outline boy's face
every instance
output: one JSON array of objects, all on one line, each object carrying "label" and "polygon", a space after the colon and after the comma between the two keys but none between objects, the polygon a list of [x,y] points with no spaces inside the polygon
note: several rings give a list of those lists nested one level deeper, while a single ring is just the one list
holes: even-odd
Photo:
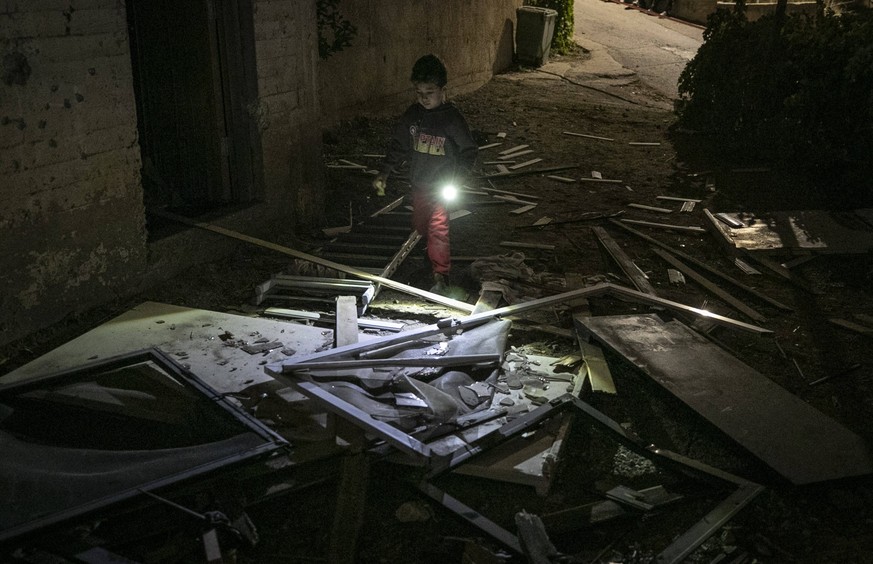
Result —
[{"label": "boy's face", "polygon": [[441,87],[434,83],[425,83],[418,82],[413,83],[418,103],[426,109],[430,110],[438,107],[445,101],[445,87]]}]

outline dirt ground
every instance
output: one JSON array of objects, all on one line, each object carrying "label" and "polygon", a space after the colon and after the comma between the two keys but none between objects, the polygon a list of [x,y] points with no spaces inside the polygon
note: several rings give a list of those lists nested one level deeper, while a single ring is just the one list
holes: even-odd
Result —
[{"label": "dirt ground", "polygon": [[[669,284],[666,263],[653,253],[649,244],[603,220],[578,221],[587,214],[621,213],[621,218],[704,227],[703,207],[715,212],[792,210],[821,205],[826,196],[815,202],[800,202],[787,187],[804,179],[776,177],[760,163],[726,163],[702,150],[694,135],[678,135],[669,129],[674,119],[669,102],[630,77],[593,77],[584,74],[585,52],[552,60],[570,65],[561,77],[543,70],[518,70],[498,77],[476,92],[455,99],[483,144],[502,141],[501,146],[481,151],[480,162],[496,161],[499,151],[526,143],[534,152],[517,159],[543,158],[531,168],[569,167],[549,173],[563,177],[617,179],[616,183],[581,182],[565,183],[537,174],[477,181],[477,185],[538,197],[536,209],[515,215],[516,205],[476,205],[486,197],[472,196],[457,206],[473,213],[452,223],[453,254],[474,257],[521,251],[535,271],[560,275],[574,274],[628,284],[620,270],[600,249],[590,226],[603,226],[648,278],[661,297],[749,321],[690,280],[683,286]],[[644,233],[738,279],[795,310],[787,313],[743,295],[741,299],[768,319],[761,325],[774,331],[774,339],[719,328],[711,335],[748,365],[871,442],[873,434],[869,421],[873,411],[873,351],[869,338],[832,326],[828,318],[852,319],[853,314],[872,311],[873,262],[869,254],[820,256],[792,270],[799,281],[796,285],[765,271],[757,276],[744,274],[712,235],[639,227]],[[595,406],[662,446],[762,483],[769,489],[689,560],[699,562],[863,562],[873,547],[872,482],[869,477],[801,488],[786,486],[757,466],[750,456],[633,370],[619,370],[617,397],[589,399]],[[586,532],[591,543],[571,542],[565,548],[582,562],[644,562],[677,531],[648,531],[637,523],[617,538],[604,531]],[[379,151],[379,134],[387,130],[386,120],[364,119],[344,124],[356,133],[327,139],[355,139],[356,146],[328,145],[328,151],[340,158]],[[397,276],[404,282],[426,288],[428,271],[422,256],[410,257]],[[360,197],[367,179],[336,175],[331,185],[340,194],[349,189],[362,212],[374,202]],[[513,340],[555,350],[574,346],[563,339],[516,331]],[[453,280],[475,297],[479,289],[467,263],[458,261],[453,268]],[[573,488],[564,481],[540,508],[568,503]],[[702,199],[691,213],[678,213],[679,203],[655,199],[658,195]],[[626,304],[594,301],[595,315],[628,312]],[[506,249],[501,241],[553,245],[555,250]],[[571,327],[566,312],[548,312],[554,325]],[[632,203],[673,209],[667,214],[627,207]],[[549,217],[553,224],[532,229],[534,221]],[[567,135],[564,131],[608,138],[612,141]],[[831,382],[809,385],[822,377],[836,375]],[[396,182],[388,197],[403,193]],[[494,172],[494,165],[483,165],[483,173]]]},{"label": "dirt ground", "polygon": [[[646,275],[661,297],[750,322],[696,284],[670,285],[665,264],[646,243],[594,214],[619,214],[621,218],[704,227],[703,207],[716,212],[796,209],[804,204],[777,196],[774,187],[790,181],[758,170],[737,172],[736,163],[721,163],[696,150],[694,139],[678,140],[671,132],[671,103],[629,77],[594,77],[584,74],[585,52],[552,59],[565,64],[562,77],[544,70],[517,69],[497,77],[476,92],[454,98],[483,144],[502,141],[503,145],[481,151],[480,162],[494,161],[501,150],[525,144],[534,152],[518,159],[542,158],[513,177],[474,180],[473,190],[485,187],[536,197],[537,207],[524,213],[511,213],[520,206],[477,194],[467,195],[456,206],[472,213],[452,221],[453,283],[467,291],[472,304],[480,293],[469,259],[521,251],[532,270],[560,281],[568,275],[629,285],[621,271],[600,249],[591,227],[602,226]],[[657,445],[758,482],[768,488],[687,560],[695,562],[866,562],[873,548],[873,479],[866,477],[800,488],[783,484],[756,460],[643,375],[611,358],[618,395],[587,398],[595,407]],[[794,269],[802,284],[793,284],[772,274],[745,275],[711,235],[638,227],[642,232],[733,276],[794,309],[785,312],[746,296],[740,298],[767,318],[761,325],[774,331],[775,339],[719,328],[711,334],[744,362],[873,443],[873,350],[869,338],[832,326],[827,319],[873,312],[871,255],[821,256]],[[395,517],[399,505],[424,501],[395,474],[403,471],[388,465],[371,472],[357,562],[488,562],[500,547],[434,503],[427,503],[426,521],[402,522]],[[82,314],[0,352],[4,373],[145,299],[223,311],[247,311],[253,286],[290,267],[288,257],[232,242],[229,256],[141,294]],[[535,513],[555,511],[591,499],[599,481],[625,464],[631,482],[648,468],[584,426],[574,427],[550,494],[537,496],[530,488],[470,478],[449,477],[442,485],[480,512],[513,531],[512,516],[521,509]],[[647,562],[696,520],[695,511],[683,505],[679,512],[657,513],[551,539],[560,551],[576,562]],[[262,507],[253,514],[263,542],[249,558],[254,562],[321,562],[331,519],[319,496],[331,495],[329,488],[281,507]],[[350,205],[355,217],[363,217],[405,192],[401,182],[391,182],[385,199],[372,195],[367,174],[343,169],[326,169],[329,203],[324,227],[346,224]],[[382,150],[391,118],[362,116],[325,132],[325,163],[342,158],[359,162]],[[574,340],[520,327],[511,333],[512,346],[554,354],[576,351]],[[395,279],[427,290],[431,278],[420,246],[401,266]],[[716,494],[673,475],[671,483],[694,499],[691,508],[707,510]],[[593,314],[647,312],[646,307],[599,298],[591,303]],[[573,327],[567,309],[556,308],[533,316],[537,322],[565,328]],[[398,294],[383,290],[371,311],[388,317]],[[320,231],[299,234],[299,249],[308,252],[326,242]],[[692,213],[678,213],[679,203],[655,199],[659,195],[700,199]],[[576,179],[596,176],[621,182],[561,181],[525,171],[549,168],[551,174]],[[535,297],[554,292],[555,288],[519,288],[520,295]],[[627,207],[632,203],[673,209],[667,214]],[[549,249],[511,248],[505,242],[554,246]],[[432,306],[424,318],[452,314]],[[552,223],[532,228],[532,223],[546,216]],[[833,375],[840,375],[817,386],[808,383]],[[491,555],[473,557],[475,545]],[[494,172],[494,165],[482,164],[482,173]],[[610,139],[565,135],[565,131]]]}]

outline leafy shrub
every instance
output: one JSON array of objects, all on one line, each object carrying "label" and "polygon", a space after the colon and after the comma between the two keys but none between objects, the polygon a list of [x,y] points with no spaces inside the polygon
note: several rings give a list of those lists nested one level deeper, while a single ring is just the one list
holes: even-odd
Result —
[{"label": "leafy shrub", "polygon": [[832,201],[853,204],[871,202],[873,171],[873,10],[863,9],[838,15],[828,12],[813,16],[793,15],[769,15],[749,23],[740,8],[732,11],[720,10],[709,17],[702,46],[680,76],[676,126],[712,134],[720,154],[736,160],[764,160],[806,176],[812,184],[831,191]]}]

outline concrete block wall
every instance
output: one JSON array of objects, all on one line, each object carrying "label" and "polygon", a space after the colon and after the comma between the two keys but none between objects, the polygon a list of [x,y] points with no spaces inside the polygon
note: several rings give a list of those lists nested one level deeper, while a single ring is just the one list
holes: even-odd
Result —
[{"label": "concrete block wall", "polygon": [[[46,327],[68,315],[126,296],[243,243],[193,228],[152,242],[147,239],[135,94],[124,0],[0,0],[0,346]],[[314,0],[251,0],[258,96],[246,109],[257,122],[262,159],[263,197],[259,203],[206,221],[280,244],[293,245],[295,230],[318,222],[325,206],[321,149],[325,99],[330,117],[375,108],[400,109],[411,101],[408,74],[415,59],[428,51],[441,55],[449,66],[452,94],[472,90],[512,63],[515,10],[523,0],[470,3],[459,0],[417,0],[413,2],[345,0],[340,4],[361,31],[354,48],[325,62],[318,59]]]},{"label": "concrete block wall", "polygon": [[341,14],[359,29],[352,46],[319,63],[319,95],[325,126],[343,119],[367,113],[390,114],[401,110],[414,101],[409,76],[413,64],[421,56],[428,53],[436,54],[445,62],[449,75],[449,96],[466,93],[480,87],[494,75],[512,65],[516,10],[523,4],[522,0],[490,0],[486,2],[470,2],[463,0],[419,0],[400,2],[393,0],[344,0],[340,4]]},{"label": "concrete block wall", "polygon": [[253,5],[259,100],[257,111],[263,156],[266,212],[286,217],[289,225],[305,228],[319,223],[323,212],[323,184],[321,154],[322,141],[317,83],[317,46],[316,3],[312,0],[256,0]]},{"label": "concrete block wall", "polygon": [[702,25],[706,24],[708,16],[717,9],[717,0],[674,0],[670,12],[671,16],[687,21]]},{"label": "concrete block wall", "polygon": [[0,0],[0,344],[57,321],[72,311],[104,302],[135,284],[146,268],[145,221],[142,196],[135,102],[124,4],[116,0]]}]

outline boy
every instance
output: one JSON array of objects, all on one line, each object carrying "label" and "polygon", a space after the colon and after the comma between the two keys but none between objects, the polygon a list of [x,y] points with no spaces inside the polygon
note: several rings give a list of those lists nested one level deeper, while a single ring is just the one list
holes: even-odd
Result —
[{"label": "boy", "polygon": [[411,185],[413,227],[425,239],[428,257],[431,263],[434,285],[429,291],[446,295],[451,266],[448,215],[441,191],[449,184],[460,188],[470,173],[478,154],[478,147],[472,136],[466,120],[457,108],[446,100],[447,71],[440,59],[433,55],[426,55],[417,60],[412,69],[411,78],[418,101],[408,108],[394,127],[380,172],[372,183],[378,195],[384,195],[388,176],[406,160],[409,164],[409,177]]}]

